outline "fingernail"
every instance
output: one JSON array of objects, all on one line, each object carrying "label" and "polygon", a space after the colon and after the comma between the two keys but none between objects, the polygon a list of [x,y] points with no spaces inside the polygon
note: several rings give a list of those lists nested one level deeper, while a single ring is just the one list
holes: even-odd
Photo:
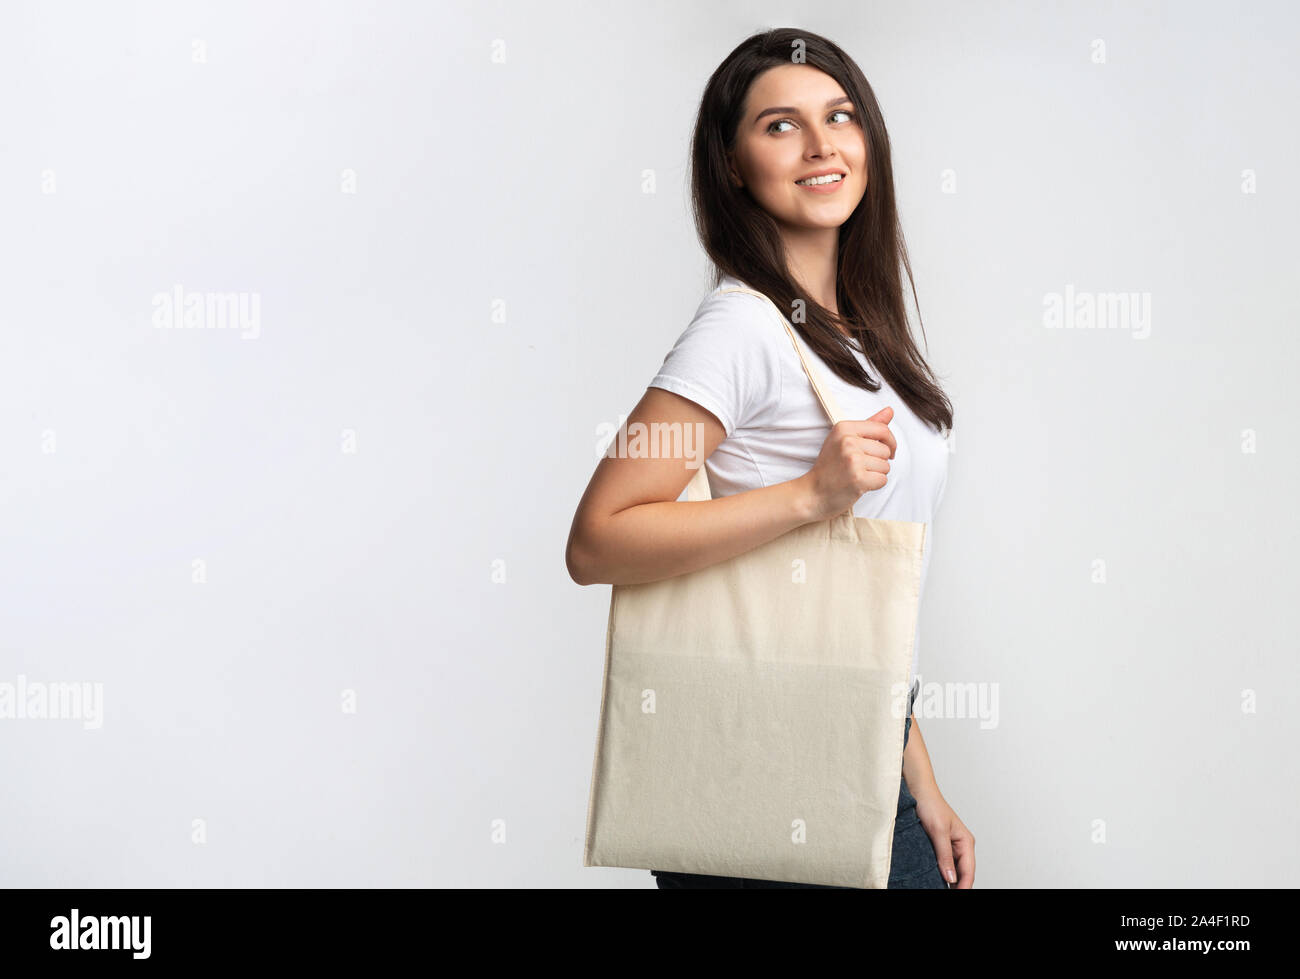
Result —
[{"label": "fingernail", "polygon": [[950,868],[947,872],[947,878],[950,883],[956,883],[956,878],[955,871]]}]

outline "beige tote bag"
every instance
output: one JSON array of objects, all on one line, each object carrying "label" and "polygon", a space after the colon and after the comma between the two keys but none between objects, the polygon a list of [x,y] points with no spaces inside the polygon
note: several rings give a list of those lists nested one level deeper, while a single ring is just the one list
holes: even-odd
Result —
[{"label": "beige tote bag", "polygon": [[[666,580],[612,587],[600,714],[587,818],[584,865],[644,869],[867,888],[887,887],[900,785],[908,681],[915,634],[926,523],[855,517],[851,508],[828,520],[806,524],[732,559]],[[832,426],[842,419],[814,362],[785,316],[768,300],[789,335]],[[688,500],[711,498],[702,464],[687,489]]]}]

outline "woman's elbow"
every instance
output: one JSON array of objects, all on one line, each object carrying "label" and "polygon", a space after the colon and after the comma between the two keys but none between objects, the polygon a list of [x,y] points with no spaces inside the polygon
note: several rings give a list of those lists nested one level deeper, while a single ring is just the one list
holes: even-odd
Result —
[{"label": "woman's elbow", "polygon": [[565,557],[568,574],[577,585],[587,585],[597,583],[590,557],[590,552],[580,535],[576,532],[571,534],[566,549]]},{"label": "woman's elbow", "polygon": [[571,540],[566,549],[565,557],[568,574],[577,585],[584,585],[590,583],[584,574],[585,570],[578,557],[578,552]]}]

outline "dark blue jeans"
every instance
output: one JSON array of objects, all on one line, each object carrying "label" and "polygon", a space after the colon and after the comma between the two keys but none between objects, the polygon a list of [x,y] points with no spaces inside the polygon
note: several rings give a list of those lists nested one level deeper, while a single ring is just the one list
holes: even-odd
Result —
[{"label": "dark blue jeans", "polygon": [[[915,811],[916,802],[900,773],[900,789],[890,872],[887,887],[891,889],[949,888],[938,867],[935,850]],[[690,888],[788,888],[855,889],[833,886],[651,870],[660,889]],[[904,748],[907,742],[911,724],[911,707],[914,692],[909,701],[909,714],[905,722]]]}]

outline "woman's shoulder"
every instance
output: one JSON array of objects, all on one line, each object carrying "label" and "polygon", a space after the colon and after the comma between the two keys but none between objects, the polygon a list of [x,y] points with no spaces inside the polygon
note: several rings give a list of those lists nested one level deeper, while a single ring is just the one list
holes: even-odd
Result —
[{"label": "woman's shoulder", "polygon": [[752,343],[773,342],[782,329],[774,308],[766,298],[741,281],[730,276],[724,276],[719,284],[701,299],[690,327],[716,331],[733,339]]},{"label": "woman's shoulder", "polygon": [[774,309],[761,297],[737,290],[741,285],[725,279],[703,297],[695,314],[666,357],[650,386],[663,387],[694,400],[717,415],[729,437],[735,430],[765,423],[780,399],[786,365],[781,343],[788,344]]},{"label": "woman's shoulder", "polygon": [[730,275],[723,275],[718,284],[705,296],[706,301],[712,299],[735,298],[760,302],[766,302],[758,291],[741,280]]}]

